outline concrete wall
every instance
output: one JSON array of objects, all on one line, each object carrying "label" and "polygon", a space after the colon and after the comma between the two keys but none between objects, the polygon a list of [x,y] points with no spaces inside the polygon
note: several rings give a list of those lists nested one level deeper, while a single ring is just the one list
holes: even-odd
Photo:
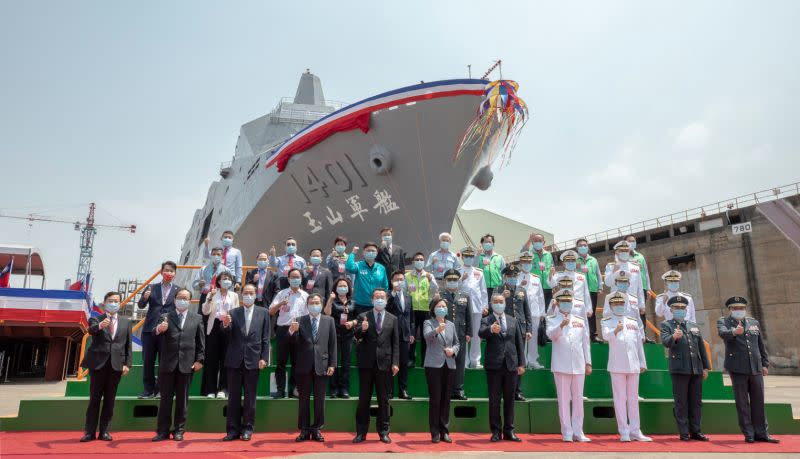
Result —
[{"label": "concrete wall", "polygon": [[[698,308],[697,317],[705,338],[711,343],[714,369],[721,369],[724,357],[724,346],[716,332],[715,321],[726,312],[724,301],[734,295],[745,296],[751,302],[748,314],[760,320],[772,363],[772,372],[776,374],[800,374],[800,249],[792,243],[753,207],[737,211],[741,221],[752,221],[753,231],[747,235],[734,235],[723,214],[723,227],[675,236],[675,230],[669,229],[671,237],[652,241],[652,236],[666,229],[637,234],[638,250],[645,255],[649,267],[653,290],[658,293],[665,289],[660,277],[668,269],[679,269],[683,274],[682,290],[692,295]],[[614,244],[614,240],[593,246],[594,254],[603,266],[612,259],[612,253],[606,249]],[[668,258],[694,253],[694,261],[669,266]],[[654,303],[651,299],[648,303],[648,319],[656,325],[660,321],[654,317]],[[747,249],[752,257],[751,275],[755,282],[748,285]],[[800,196],[788,201],[797,209],[800,205]],[[720,217],[708,217],[707,221]]]}]

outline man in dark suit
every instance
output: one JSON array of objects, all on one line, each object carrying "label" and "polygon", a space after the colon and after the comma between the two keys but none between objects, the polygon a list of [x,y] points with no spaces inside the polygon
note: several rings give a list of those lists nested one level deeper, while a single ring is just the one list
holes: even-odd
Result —
[{"label": "man in dark suit", "polygon": [[[524,286],[518,285],[518,277],[520,271],[516,264],[510,264],[504,268],[502,272],[503,278],[503,284],[496,289],[497,293],[502,293],[505,298],[506,302],[505,314],[514,317],[521,329],[523,338],[527,347],[527,340],[532,339],[533,326],[529,304],[527,298],[527,293]],[[515,401],[525,401],[521,388],[521,378],[518,378],[518,384],[515,393]],[[523,364],[527,363],[523,359]]]},{"label": "man in dark suit", "polygon": [[[322,443],[324,439],[320,431],[324,424],[325,406],[325,395],[329,378],[334,373],[337,357],[335,322],[331,316],[321,315],[322,307],[322,296],[313,292],[307,299],[309,314],[302,316],[291,323],[289,330],[290,338],[296,343],[297,359],[295,374],[299,394],[298,423],[299,434],[295,441],[302,442],[311,438]],[[314,423],[310,424],[310,398],[313,389],[314,399]]]},{"label": "man in dark suit", "polygon": [[747,299],[736,296],[726,300],[726,306],[730,311],[729,315],[718,319],[717,324],[718,333],[725,343],[725,356],[724,367],[731,377],[740,428],[747,443],[760,442],[779,443],[779,440],[769,436],[764,404],[764,376],[768,375],[769,357],[764,343],[759,321],[746,315]]},{"label": "man in dark suit", "polygon": [[[117,292],[108,292],[104,298],[104,314],[98,317],[89,318],[89,332],[92,336],[91,344],[87,351],[81,366],[90,372],[90,398],[86,413],[86,420],[84,434],[80,441],[85,442],[94,440],[98,424],[98,414],[100,414],[99,426],[99,440],[112,441],[108,429],[113,413],[117,389],[121,376],[127,375],[132,364],[132,328],[130,320],[118,315],[122,295]],[[101,414],[100,409],[101,398],[104,402]]]},{"label": "man in dark suit", "polygon": [[402,247],[392,243],[393,229],[389,227],[385,227],[381,229],[381,246],[376,257],[376,261],[384,267],[387,273],[392,273],[397,271],[405,273],[405,253]]},{"label": "man in dark suit", "polygon": [[[388,300],[387,311],[396,317],[398,322],[399,340],[399,370],[398,374],[399,398],[404,399],[411,399],[407,391],[407,382],[408,366],[410,347],[414,342],[415,322],[414,312],[412,306],[411,297],[406,293],[405,277],[403,272],[399,271],[395,271],[392,275],[391,282],[392,289]],[[394,378],[390,378],[390,382],[388,388],[390,398],[392,397],[394,390],[393,384]]]},{"label": "man in dark suit", "polygon": [[376,420],[376,425],[381,443],[390,443],[389,430],[390,410],[387,390],[390,379],[399,372],[399,328],[397,318],[384,310],[388,301],[386,291],[380,288],[374,290],[372,294],[373,310],[360,314],[357,320],[358,324],[355,328],[355,337],[358,341],[359,391],[359,398],[356,415],[356,434],[352,443],[360,443],[365,441],[370,419],[370,401],[374,388],[378,403],[378,414]]},{"label": "man in dark suit", "polygon": [[178,442],[183,440],[188,407],[188,390],[193,373],[201,370],[204,359],[205,332],[200,315],[189,309],[192,294],[186,289],[179,289],[175,296],[175,309],[165,314],[154,330],[159,340],[160,349],[159,376],[160,402],[157,423],[157,434],[151,441],[161,441],[169,439],[173,399],[175,398],[174,428],[172,430],[173,439]]},{"label": "man in dark suit", "polygon": [[249,270],[245,277],[245,284],[253,284],[256,288],[256,299],[255,306],[269,307],[275,295],[279,290],[278,277],[274,272],[268,269],[269,265],[268,254],[265,252],[260,252],[257,257],[257,269]]},{"label": "man in dark suit", "polygon": [[[489,397],[489,412],[490,426],[492,434],[491,441],[496,442],[501,439],[501,430],[503,439],[517,442],[521,441],[514,433],[514,399],[519,377],[525,372],[524,338],[522,329],[515,318],[504,313],[506,306],[506,300],[502,292],[496,290],[491,297],[491,303],[492,313],[482,319],[479,334],[480,338],[486,341],[484,356],[484,367],[486,372]],[[503,425],[500,418],[500,402],[501,394],[503,401]]]},{"label": "man in dark suit", "polygon": [[310,294],[315,293],[319,295],[323,298],[328,298],[333,288],[333,279],[330,270],[322,264],[322,249],[312,249],[309,255],[309,264],[303,272],[303,287],[306,292]]},{"label": "man in dark suit", "polygon": [[144,390],[137,398],[155,398],[158,394],[158,386],[155,373],[155,364],[160,352],[159,343],[154,331],[162,316],[175,310],[175,295],[179,288],[172,283],[178,266],[173,261],[165,261],[161,266],[161,272],[162,282],[154,285],[149,285],[139,299],[138,304],[139,309],[148,308],[141,334],[143,366],[143,382]]},{"label": "man in dark suit", "polygon": [[674,413],[681,441],[693,440],[704,441],[710,440],[701,431],[702,381],[707,378],[710,367],[710,363],[699,326],[695,323],[685,319],[689,299],[681,295],[677,295],[669,299],[667,303],[673,313],[673,318],[662,322],[660,326],[662,344],[669,349],[669,371],[671,376],[674,401]]},{"label": "man in dark suit", "polygon": [[[223,330],[228,336],[228,344],[224,362],[226,370],[229,395],[227,409],[227,420],[225,441],[232,441],[240,438],[245,441],[249,441],[253,434],[259,371],[267,366],[270,334],[269,315],[266,308],[254,307],[256,296],[256,286],[247,283],[242,290],[242,307],[235,308],[223,318]],[[244,392],[244,408],[241,403],[242,392]]]}]

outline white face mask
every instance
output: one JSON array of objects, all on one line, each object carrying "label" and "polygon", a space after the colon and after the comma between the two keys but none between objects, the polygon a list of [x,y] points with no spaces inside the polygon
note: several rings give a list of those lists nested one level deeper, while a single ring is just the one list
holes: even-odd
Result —
[{"label": "white face mask", "polygon": [[741,320],[745,318],[746,314],[746,310],[742,309],[743,310],[733,310],[731,311],[731,315],[734,319],[739,320]]},{"label": "white face mask", "polygon": [[186,311],[188,308],[190,304],[190,300],[182,299],[176,299],[175,302],[175,306],[177,311],[182,312]]},{"label": "white face mask", "polygon": [[242,297],[244,305],[249,306],[253,305],[255,301],[255,295],[247,294],[249,295],[243,295]]}]

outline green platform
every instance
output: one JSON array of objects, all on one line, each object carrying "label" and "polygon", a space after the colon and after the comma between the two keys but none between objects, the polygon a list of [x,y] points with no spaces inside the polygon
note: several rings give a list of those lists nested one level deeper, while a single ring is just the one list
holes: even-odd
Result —
[{"label": "green platform", "polygon": [[[85,381],[68,381],[65,397],[20,401],[19,415],[15,418],[0,418],[0,430],[82,430],[89,384]],[[649,434],[676,433],[670,380],[663,346],[648,344],[644,348],[650,369],[640,377],[640,395],[645,398],[640,404],[643,431]],[[553,433],[560,431],[553,378],[550,370],[528,370],[522,380],[523,391],[529,401],[516,403],[516,426],[518,432]],[[585,429],[586,433],[616,433],[616,427],[611,396],[610,377],[605,369],[608,347],[603,344],[592,344],[594,372],[586,378]],[[123,378],[119,388],[113,424],[115,430],[154,431],[159,400],[139,400],[134,397],[141,391],[142,360],[137,352],[131,373]],[[488,409],[486,376],[484,370],[468,369],[465,378],[465,389],[470,400],[452,402],[451,429],[455,432],[488,432]],[[721,372],[712,372],[704,383],[704,431],[711,433],[739,433],[737,418],[730,387],[724,387]],[[422,367],[409,369],[409,391],[414,400],[392,400],[392,431],[427,432],[427,388]],[[297,401],[293,399],[271,400],[268,395],[274,367],[268,367],[260,376],[256,426],[257,431],[296,431]],[[198,374],[193,380],[190,392],[188,431],[223,432],[226,401],[200,397],[200,378]],[[354,431],[356,398],[347,400],[329,399],[326,403],[327,430]],[[800,421],[793,419],[790,404],[767,404],[771,434],[800,434]],[[358,375],[355,366],[351,369],[351,394],[358,393]],[[550,351],[549,345],[540,351],[540,362],[549,367]]]}]

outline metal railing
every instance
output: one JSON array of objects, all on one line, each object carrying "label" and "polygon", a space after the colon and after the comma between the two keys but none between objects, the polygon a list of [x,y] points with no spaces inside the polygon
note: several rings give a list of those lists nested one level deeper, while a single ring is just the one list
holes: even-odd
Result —
[{"label": "metal railing", "polygon": [[274,109],[270,112],[269,117],[271,122],[278,122],[304,124],[309,124],[316,121],[333,112],[342,108],[348,104],[337,101],[323,101],[325,106],[333,108],[333,111],[329,111],[307,110],[287,107],[287,105],[295,105],[293,98],[285,97],[278,103]]},{"label": "metal railing", "polygon": [[[800,182],[791,184],[740,196],[710,204],[655,218],[591,234],[584,237],[590,244],[622,237],[636,233],[655,229],[675,226],[693,220],[704,219],[731,211],[761,203],[793,196],[800,195]],[[577,241],[580,237],[554,243],[552,247],[554,251],[575,247]]]}]

